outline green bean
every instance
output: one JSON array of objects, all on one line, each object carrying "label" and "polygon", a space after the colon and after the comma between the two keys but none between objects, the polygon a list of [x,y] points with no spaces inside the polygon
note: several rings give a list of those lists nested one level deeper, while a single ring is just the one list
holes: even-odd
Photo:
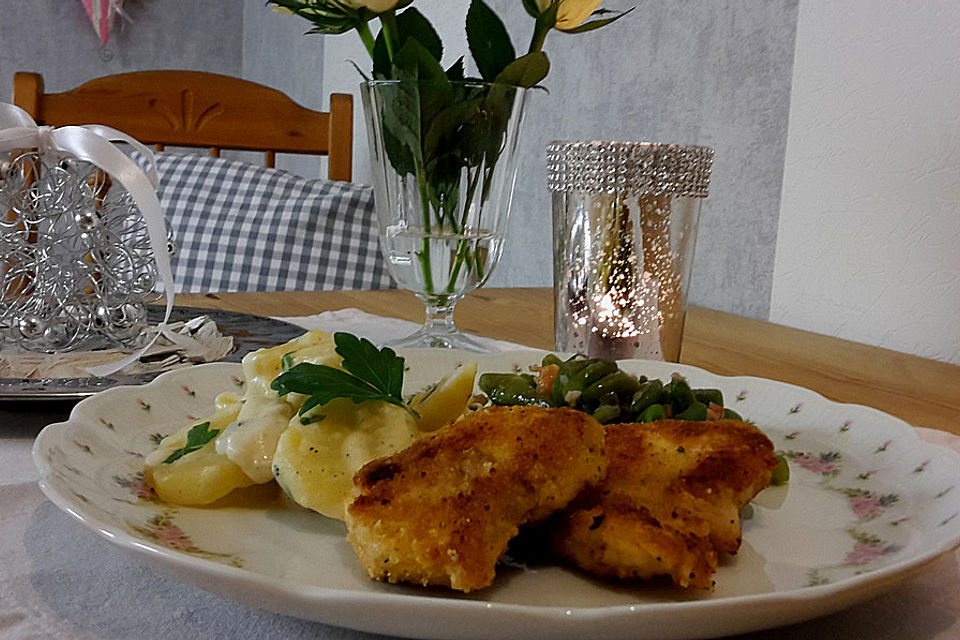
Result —
[{"label": "green bean", "polygon": [[730,409],[725,408],[722,415],[722,419],[727,420],[737,420],[742,421],[742,417],[736,412]]},{"label": "green bean", "polygon": [[707,407],[708,406],[699,401],[695,400],[681,412],[675,416],[679,420],[705,421],[707,417]]},{"label": "green bean", "polygon": [[542,366],[557,365],[562,365],[563,361],[555,354],[550,353],[543,357],[541,364]]},{"label": "green bean", "polygon": [[666,418],[666,413],[662,404],[652,404],[645,409],[639,417],[638,422],[650,422],[658,420],[662,420]]},{"label": "green bean", "polygon": [[657,402],[663,389],[663,383],[657,379],[652,379],[642,384],[640,388],[633,396],[631,400],[630,410],[633,414],[638,415],[642,413],[646,408]]},{"label": "green bean", "polygon": [[679,376],[675,376],[664,388],[665,393],[662,397],[662,403],[671,405],[673,415],[677,415],[681,413],[695,401],[693,393],[689,385],[685,379]]},{"label": "green bean", "polygon": [[617,369],[601,378],[584,390],[582,397],[585,402],[592,402],[597,400],[609,393],[613,393],[618,399],[617,404],[620,404],[619,398],[630,398],[640,387],[640,383],[634,378],[621,370]]},{"label": "green bean", "polygon": [[621,414],[621,410],[619,405],[611,404],[601,404],[596,410],[591,413],[592,417],[602,424],[607,424],[619,418]]},{"label": "green bean", "polygon": [[569,387],[570,390],[577,390],[586,391],[588,387],[594,384],[607,375],[618,371],[618,367],[614,361],[606,360],[596,360],[589,364],[572,377]]},{"label": "green bean", "polygon": [[564,398],[571,382],[572,377],[577,374],[584,368],[596,360],[584,358],[578,356],[574,356],[560,364],[557,374],[554,380],[552,395],[553,403],[557,406],[565,406]]},{"label": "green bean", "polygon": [[779,464],[771,471],[771,484],[774,486],[779,486],[787,483],[790,478],[790,470],[788,462],[786,458],[779,454],[775,454]]},{"label": "green bean", "polygon": [[703,404],[708,406],[712,403],[723,407],[724,405],[723,395],[721,390],[712,388],[700,388],[691,390],[695,399]]},{"label": "green bean", "polygon": [[479,388],[488,396],[493,404],[503,406],[522,405],[547,407],[551,406],[550,402],[538,392],[535,378],[529,374],[517,374],[485,373],[480,376],[478,383]]},{"label": "green bean", "polygon": [[590,403],[598,406],[603,404],[614,405],[620,406],[620,398],[615,392],[611,391],[600,396],[595,403]]},{"label": "green bean", "polygon": [[579,355],[575,355],[560,364],[560,372],[565,374],[569,377],[579,372],[580,370],[596,361],[596,359],[588,358]]},{"label": "green bean", "polygon": [[579,398],[574,402],[568,402],[567,395],[573,391],[578,391],[582,393],[591,385],[606,375],[617,370],[617,366],[615,362],[607,360],[593,360],[571,377],[563,389],[559,400],[557,399],[556,384],[554,390],[554,401],[559,405],[580,406],[582,403]]}]

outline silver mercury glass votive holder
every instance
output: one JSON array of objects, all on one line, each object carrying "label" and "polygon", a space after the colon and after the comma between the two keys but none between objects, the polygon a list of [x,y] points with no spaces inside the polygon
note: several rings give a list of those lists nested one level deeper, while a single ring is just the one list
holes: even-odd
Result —
[{"label": "silver mercury glass votive holder", "polygon": [[555,316],[555,346],[558,351],[582,353],[592,357],[679,361],[689,283],[701,203],[708,193],[713,151],[703,146],[635,142],[557,141],[547,145],[548,187],[552,194]]}]

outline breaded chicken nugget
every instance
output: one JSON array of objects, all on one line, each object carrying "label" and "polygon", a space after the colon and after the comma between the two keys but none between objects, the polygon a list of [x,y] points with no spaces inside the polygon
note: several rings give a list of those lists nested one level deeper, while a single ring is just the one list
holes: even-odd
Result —
[{"label": "breaded chicken nugget", "polygon": [[545,409],[534,407],[490,407],[478,411],[446,429],[417,442],[397,454],[368,463],[354,477],[356,497],[346,510],[348,538],[369,575],[377,580],[447,586],[464,592],[486,587],[494,581],[495,566],[521,525],[542,520],[565,506],[588,485],[599,482],[606,473],[603,427],[587,414],[570,409]]},{"label": "breaded chicken nugget", "polygon": [[711,587],[719,552],[737,552],[741,542],[740,509],[770,483],[770,473],[777,463],[771,441],[754,426],[740,421],[703,422],[667,420],[650,423],[607,425],[606,430],[606,456],[609,464],[607,476],[598,490],[580,497],[559,519],[551,540],[554,552],[586,570],[603,576],[648,578],[657,575],[670,575],[678,586]]},{"label": "breaded chicken nugget", "polygon": [[679,586],[709,588],[713,583],[712,577],[718,562],[718,553],[705,538],[664,525],[644,506],[620,494],[603,497],[591,505],[572,509],[560,519],[552,534],[552,548],[557,555],[564,557],[583,570],[596,575],[620,579],[647,579],[667,575]]}]

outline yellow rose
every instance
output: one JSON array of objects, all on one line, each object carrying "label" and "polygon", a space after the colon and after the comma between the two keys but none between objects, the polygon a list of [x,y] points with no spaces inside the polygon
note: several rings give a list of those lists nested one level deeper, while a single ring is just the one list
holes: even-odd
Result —
[{"label": "yellow rose", "polygon": [[399,2],[399,0],[350,0],[350,4],[355,8],[365,8],[375,13],[381,13],[395,8]]},{"label": "yellow rose", "polygon": [[[599,6],[603,0],[556,0],[558,4],[557,18],[555,28],[561,30],[567,30],[575,28],[585,21]],[[550,7],[554,0],[536,0],[537,5],[541,12]]]}]

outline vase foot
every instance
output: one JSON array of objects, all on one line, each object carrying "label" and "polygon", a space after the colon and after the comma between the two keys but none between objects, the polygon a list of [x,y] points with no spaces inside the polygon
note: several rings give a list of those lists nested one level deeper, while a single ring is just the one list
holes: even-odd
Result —
[{"label": "vase foot", "polygon": [[406,337],[388,342],[387,346],[394,348],[421,348],[444,349],[456,349],[479,353],[490,353],[497,350],[490,345],[486,344],[474,337],[459,331],[445,332],[430,331],[428,327],[422,327],[414,333]]}]

